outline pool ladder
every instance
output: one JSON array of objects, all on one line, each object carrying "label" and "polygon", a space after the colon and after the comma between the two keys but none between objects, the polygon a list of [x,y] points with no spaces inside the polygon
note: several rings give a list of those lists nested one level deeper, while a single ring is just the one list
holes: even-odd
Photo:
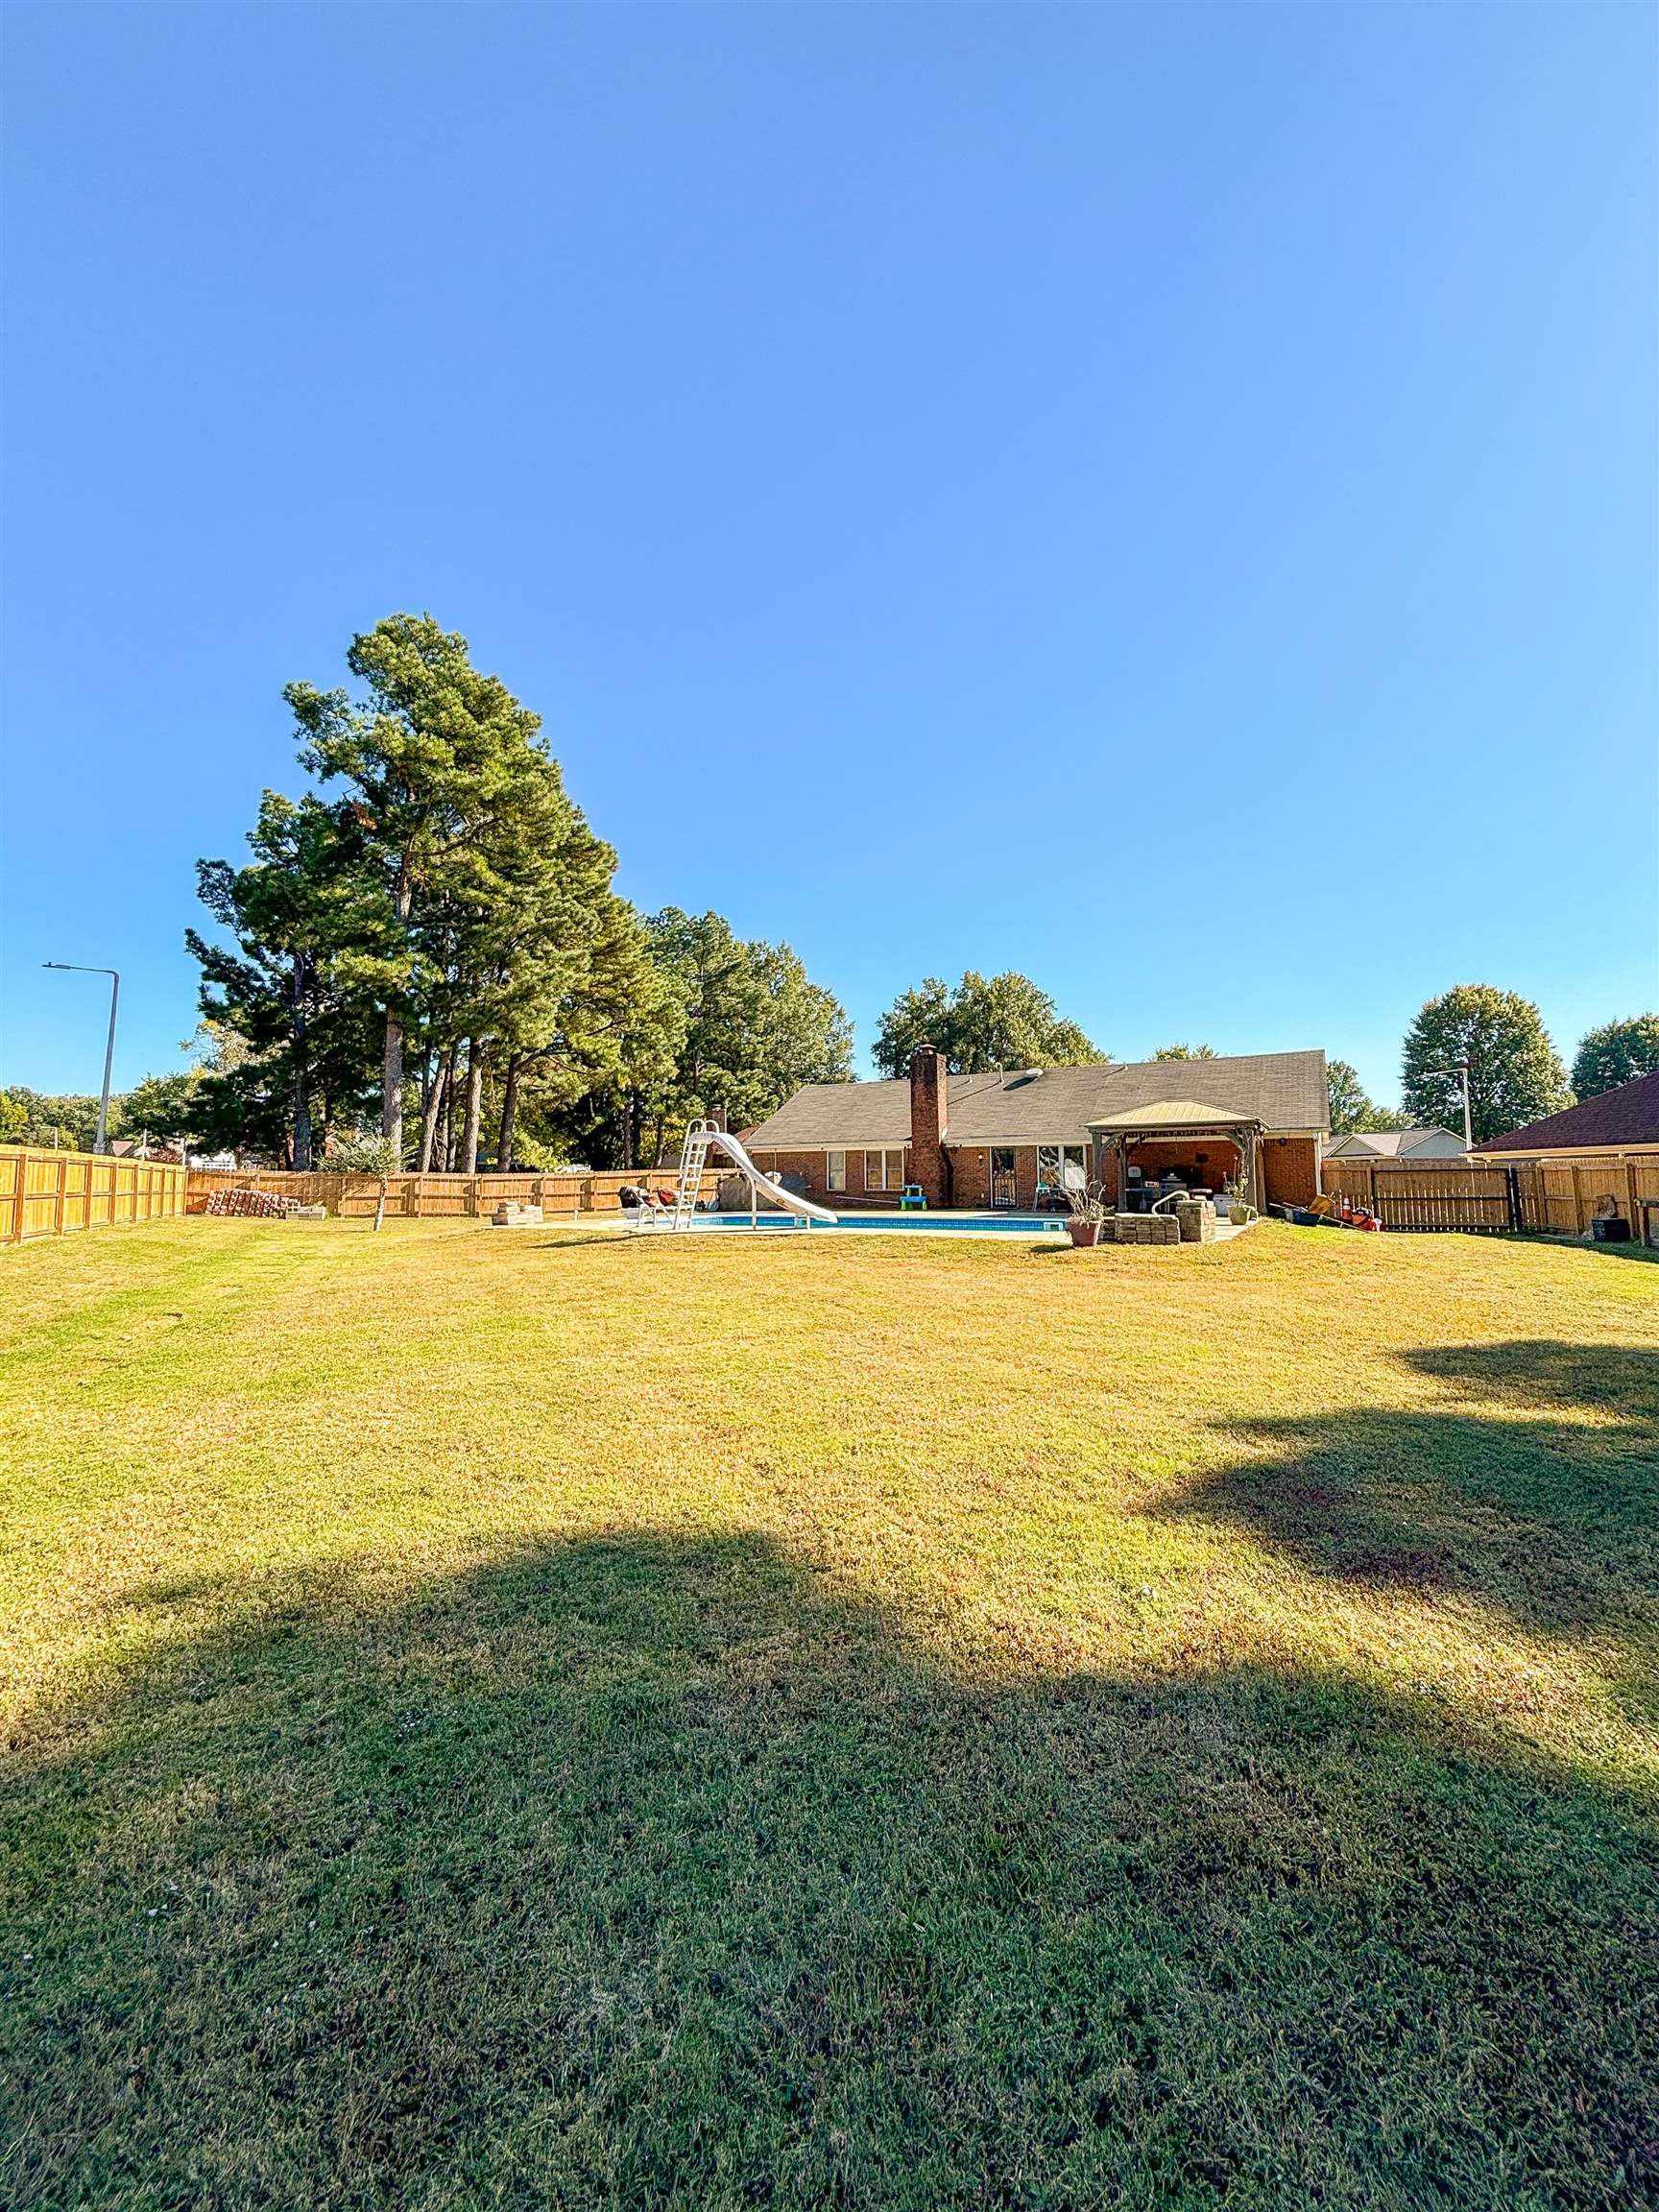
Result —
[{"label": "pool ladder", "polygon": [[672,1227],[678,1230],[688,1227],[696,1209],[711,1137],[718,1132],[714,1123],[706,1119],[697,1119],[688,1124],[684,1142],[672,1221]]}]

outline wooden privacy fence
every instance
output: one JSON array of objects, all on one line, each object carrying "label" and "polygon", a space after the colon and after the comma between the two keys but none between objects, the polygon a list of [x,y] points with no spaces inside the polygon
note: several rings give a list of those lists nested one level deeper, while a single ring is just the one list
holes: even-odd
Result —
[{"label": "wooden privacy fence", "polygon": [[[387,1218],[490,1217],[503,1198],[541,1206],[549,1217],[620,1213],[619,1191],[627,1184],[670,1188],[677,1180],[678,1168],[649,1170],[546,1173],[395,1175],[389,1182]],[[275,1192],[345,1217],[373,1216],[378,1200],[378,1180],[372,1176],[319,1171],[307,1173],[275,1170],[190,1170],[186,1209],[192,1214],[204,1214],[211,1190],[248,1189]],[[718,1178],[711,1173],[704,1177],[702,1195],[713,1196]]]},{"label": "wooden privacy fence", "polygon": [[185,1171],[180,1166],[76,1152],[0,1145],[0,1239],[13,1243],[91,1228],[124,1225],[178,1216],[185,1211]]},{"label": "wooden privacy fence", "polygon": [[1641,1240],[1659,1237],[1659,1158],[1610,1151],[1518,1164],[1515,1171],[1536,1189],[1537,1227],[1569,1234],[1584,1234],[1597,1212],[1611,1198],[1616,1211],[1629,1221],[1633,1235]]},{"label": "wooden privacy fence", "polygon": [[1328,1193],[1372,1209],[1385,1230],[1449,1230],[1508,1232],[1538,1224],[1527,1221],[1524,1198],[1513,1183],[1511,1171],[1455,1162],[1408,1167],[1394,1162],[1325,1161],[1322,1177]]},{"label": "wooden privacy fence", "polygon": [[1646,1223],[1659,1219],[1659,1160],[1611,1152],[1560,1161],[1402,1163],[1327,1160],[1323,1165],[1323,1182],[1329,1193],[1373,1209],[1385,1229],[1415,1231],[1458,1230],[1493,1233],[1530,1231],[1583,1236],[1607,1199],[1630,1223],[1634,1237],[1643,1238]]}]

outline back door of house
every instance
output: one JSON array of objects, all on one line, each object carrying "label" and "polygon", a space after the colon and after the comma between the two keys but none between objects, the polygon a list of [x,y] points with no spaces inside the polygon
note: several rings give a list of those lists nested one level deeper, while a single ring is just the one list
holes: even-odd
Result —
[{"label": "back door of house", "polygon": [[991,1149],[990,1201],[993,1208],[1013,1208],[1017,1203],[1016,1156],[1012,1147]]}]

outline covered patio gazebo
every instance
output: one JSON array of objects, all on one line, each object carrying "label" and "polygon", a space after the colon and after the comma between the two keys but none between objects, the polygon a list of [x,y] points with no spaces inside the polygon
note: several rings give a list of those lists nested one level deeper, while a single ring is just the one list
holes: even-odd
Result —
[{"label": "covered patio gazebo", "polygon": [[1261,1140],[1263,1124],[1258,1118],[1221,1106],[1190,1099],[1176,1099],[1129,1108],[1088,1124],[1094,1178],[1105,1182],[1104,1162],[1109,1150],[1115,1162],[1117,1201],[1121,1206],[1127,1190],[1130,1155],[1138,1144],[1154,1143],[1164,1146],[1209,1141],[1221,1141],[1235,1147],[1248,1202],[1261,1211],[1262,1177]]}]

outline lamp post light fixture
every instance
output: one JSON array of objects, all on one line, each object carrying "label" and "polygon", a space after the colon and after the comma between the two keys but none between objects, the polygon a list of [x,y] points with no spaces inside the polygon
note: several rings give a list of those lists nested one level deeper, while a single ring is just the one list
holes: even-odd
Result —
[{"label": "lamp post light fixture", "polygon": [[42,964],[44,968],[67,972],[99,974],[110,976],[112,983],[106,1055],[98,1122],[93,1150],[100,1154],[107,1152],[108,1117],[119,995],[119,974],[114,969],[49,961]]},{"label": "lamp post light fixture", "polygon": [[1466,1152],[1472,1149],[1472,1123],[1469,1080],[1469,1063],[1465,1061],[1444,1068],[1421,1070],[1423,1076],[1456,1074],[1460,1079],[1465,1145]]}]

